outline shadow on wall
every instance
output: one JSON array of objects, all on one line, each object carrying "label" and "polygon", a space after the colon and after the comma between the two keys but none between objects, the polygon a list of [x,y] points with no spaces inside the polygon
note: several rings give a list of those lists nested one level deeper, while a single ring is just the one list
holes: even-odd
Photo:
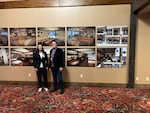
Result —
[{"label": "shadow on wall", "polygon": [[64,83],[66,81],[70,81],[69,73],[67,69],[68,68],[64,68],[63,72],[62,75],[63,73],[63,77]]},{"label": "shadow on wall", "polygon": [[141,20],[146,24],[149,26],[150,26],[150,12],[146,13],[143,13],[138,16],[140,20]]}]

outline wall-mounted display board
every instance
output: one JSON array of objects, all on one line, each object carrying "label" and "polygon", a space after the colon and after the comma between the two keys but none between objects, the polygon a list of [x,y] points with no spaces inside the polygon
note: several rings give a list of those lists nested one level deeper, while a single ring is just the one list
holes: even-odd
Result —
[{"label": "wall-mounted display board", "polygon": [[98,26],[97,29],[97,46],[127,46],[128,44],[128,27],[126,26]]},{"label": "wall-mounted display board", "polygon": [[26,27],[22,28],[0,28],[0,66],[6,65],[15,66],[32,66],[33,59],[32,61],[33,48],[34,50],[38,44],[38,43],[42,43],[44,47],[44,49],[47,53],[49,59],[49,57],[51,46],[51,42],[55,40],[58,44],[59,47],[62,48],[64,55],[64,59],[66,66],[79,67],[88,67],[111,68],[119,68],[126,67],[127,52],[128,44],[128,27],[126,26],[91,26],[85,27],[86,26],[82,26],[78,27],[34,27],[30,28]]},{"label": "wall-mounted display board", "polygon": [[8,28],[0,28],[0,46],[8,46]]},{"label": "wall-mounted display board", "polygon": [[41,43],[45,46],[51,46],[51,42],[54,40],[57,42],[58,46],[65,46],[65,27],[57,27],[53,28],[47,27],[39,27],[38,30],[38,43]]},{"label": "wall-mounted display board", "polygon": [[70,46],[95,46],[95,27],[68,27],[67,30],[67,45]]},{"label": "wall-mounted display board", "polygon": [[126,67],[127,52],[127,48],[98,48],[97,51],[97,67],[104,68],[115,68]]},{"label": "wall-mounted display board", "polygon": [[36,44],[36,28],[10,28],[10,45],[13,46],[35,46]]},{"label": "wall-mounted display board", "polygon": [[67,51],[67,66],[74,66],[89,67],[95,67],[96,61],[95,49],[93,48],[68,48]]}]

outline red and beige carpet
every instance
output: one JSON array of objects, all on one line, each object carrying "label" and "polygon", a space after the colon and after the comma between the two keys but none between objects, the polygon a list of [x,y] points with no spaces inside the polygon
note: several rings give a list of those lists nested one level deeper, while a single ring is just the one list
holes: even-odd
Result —
[{"label": "red and beige carpet", "polygon": [[138,89],[116,88],[110,88],[88,87],[75,87],[71,86],[66,88],[64,94],[59,94],[59,90],[53,93],[48,92],[44,92],[44,91],[39,93],[37,92],[37,88],[36,86],[28,85],[0,85],[0,113],[150,113],[150,89]]}]

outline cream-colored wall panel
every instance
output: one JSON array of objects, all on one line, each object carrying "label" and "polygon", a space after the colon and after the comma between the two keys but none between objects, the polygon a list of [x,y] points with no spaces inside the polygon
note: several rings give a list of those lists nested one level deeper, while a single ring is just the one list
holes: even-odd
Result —
[{"label": "cream-colored wall panel", "polygon": [[126,83],[127,79],[128,78],[124,75],[127,75],[127,69],[125,68],[116,69],[114,68],[109,68],[105,69],[95,68],[91,67],[93,68],[85,67],[80,68],[74,67],[69,67],[65,69],[65,73],[67,74],[64,74],[65,81],[77,82],[81,82],[96,83]]},{"label": "cream-colored wall panel", "polygon": [[150,15],[148,14],[143,14],[145,15],[141,15],[138,20],[137,25],[138,25],[137,28],[137,34],[136,51],[136,60],[135,75],[135,79],[136,77],[135,82],[137,84],[150,84],[150,56],[149,52],[150,50],[150,37],[149,39],[150,33]]},{"label": "cream-colored wall panel", "polygon": [[1,74],[0,75],[0,80],[9,81],[31,81],[36,80],[36,74],[33,68],[34,67],[29,66],[31,67],[27,66],[22,67],[14,66],[10,67],[12,66],[1,66],[0,69]]},{"label": "cream-colored wall panel", "polygon": [[34,27],[38,26],[42,27],[43,26],[47,27],[60,26],[80,26],[99,25],[129,25],[130,5],[109,5],[107,6],[96,6],[76,7],[70,7],[50,8],[43,8],[15,9],[6,9],[0,10],[0,18],[1,16],[0,26],[12,27],[16,26],[17,27],[26,27],[24,26],[30,27],[28,26]]}]

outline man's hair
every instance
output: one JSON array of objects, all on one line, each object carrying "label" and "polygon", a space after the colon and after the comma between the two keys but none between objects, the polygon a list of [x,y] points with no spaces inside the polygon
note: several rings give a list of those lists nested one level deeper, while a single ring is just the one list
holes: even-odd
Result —
[{"label": "man's hair", "polygon": [[57,44],[59,43],[55,40],[51,41],[54,42]]}]

